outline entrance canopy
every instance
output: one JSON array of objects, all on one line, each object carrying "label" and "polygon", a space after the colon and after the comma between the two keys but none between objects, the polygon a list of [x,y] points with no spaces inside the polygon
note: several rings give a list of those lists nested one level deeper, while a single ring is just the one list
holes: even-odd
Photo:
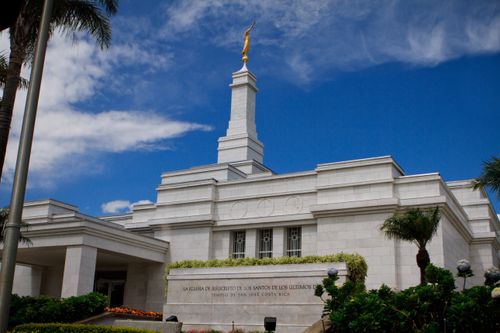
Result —
[{"label": "entrance canopy", "polygon": [[[76,207],[53,200],[45,200],[27,203],[23,211],[23,220],[29,227],[23,231],[23,235],[31,240],[32,244],[19,244],[17,259],[18,267],[14,285],[16,292],[35,296],[41,294],[56,297],[66,297],[85,294],[96,289],[96,277],[119,275],[126,278],[130,283],[125,283],[125,288],[136,289],[141,285],[132,285],[134,279],[139,284],[146,284],[149,293],[154,293],[153,289],[163,290],[162,274],[169,246],[168,242],[127,231],[122,225],[81,214]],[[137,305],[137,295],[133,296],[131,291],[128,305]],[[127,301],[127,290],[125,290],[125,301]]]}]

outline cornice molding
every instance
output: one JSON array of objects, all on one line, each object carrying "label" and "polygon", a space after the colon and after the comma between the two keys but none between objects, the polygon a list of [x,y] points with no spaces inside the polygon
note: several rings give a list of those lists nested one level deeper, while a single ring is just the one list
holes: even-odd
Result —
[{"label": "cornice molding", "polygon": [[169,243],[155,238],[135,234],[124,229],[118,230],[110,230],[109,226],[97,225],[88,221],[82,221],[74,222],[52,222],[30,225],[29,229],[22,234],[34,241],[38,238],[52,238],[55,236],[63,237],[68,236],[92,236],[104,240],[112,241],[130,246],[131,245],[136,247],[163,254],[167,253],[169,247]]},{"label": "cornice molding", "polygon": [[354,213],[359,214],[378,213],[395,211],[399,205],[399,200],[396,198],[388,198],[384,199],[380,199],[356,201],[352,201],[339,203],[319,204],[310,206],[310,210],[315,218],[336,216],[351,215]]}]

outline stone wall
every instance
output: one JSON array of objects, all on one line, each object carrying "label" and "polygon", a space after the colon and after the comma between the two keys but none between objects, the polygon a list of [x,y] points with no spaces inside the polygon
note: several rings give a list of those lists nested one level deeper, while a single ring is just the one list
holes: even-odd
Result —
[{"label": "stone wall", "polygon": [[247,331],[264,331],[263,325],[264,317],[268,316],[277,317],[277,333],[285,332],[296,333],[301,332],[318,320],[321,316],[323,305],[322,300],[314,295],[315,286],[320,283],[327,275],[327,270],[332,267],[336,267],[339,271],[339,283],[343,283],[348,273],[346,263],[322,263],[320,264],[304,264],[207,268],[173,269],[169,272],[167,299],[164,309],[164,316],[176,315],[183,324],[184,330],[195,329],[214,329],[226,331],[230,331],[234,322],[235,328],[241,328]]}]

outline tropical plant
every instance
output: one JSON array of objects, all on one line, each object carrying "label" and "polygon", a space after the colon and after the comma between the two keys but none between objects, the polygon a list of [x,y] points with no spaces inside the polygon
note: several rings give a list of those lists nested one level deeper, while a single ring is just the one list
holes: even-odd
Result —
[{"label": "tropical plant", "polygon": [[[8,68],[8,63],[7,58],[4,53],[0,53],[0,87],[4,86],[6,81]],[[19,80],[19,88],[27,88],[29,83],[29,81],[24,78],[21,77]],[[0,97],[0,104],[2,100]]]},{"label": "tropical plant", "polygon": [[[10,52],[8,65],[0,110],[0,180],[3,167],[16,93],[19,84],[22,65],[32,58],[37,38],[43,3],[43,0],[23,0],[22,8],[15,22],[9,29],[10,39]],[[56,0],[52,12],[49,34],[57,29],[69,36],[80,30],[91,34],[102,48],[109,46],[111,38],[111,29],[109,17],[117,12],[117,0]]]},{"label": "tropical plant", "polygon": [[483,170],[480,176],[474,180],[474,189],[489,187],[492,191],[496,192],[497,195],[500,199],[500,157],[493,157],[488,161],[483,162]]},{"label": "tropical plant", "polygon": [[321,297],[325,304],[324,313],[328,315],[334,329],[329,332],[343,333],[390,332],[413,332],[417,333],[446,332],[466,333],[473,332],[499,332],[500,322],[500,302],[492,297],[493,286],[476,286],[461,292],[455,291],[454,279],[452,273],[445,269],[429,264],[426,269],[426,279],[430,284],[413,287],[399,291],[392,290],[387,286],[383,285],[378,289],[367,291],[350,281],[340,285],[336,284],[337,277],[323,279],[323,285],[317,285],[315,296]]},{"label": "tropical plant", "polygon": [[432,209],[427,209],[413,208],[403,213],[398,213],[385,220],[379,229],[390,239],[395,239],[412,242],[419,248],[416,257],[417,264],[420,270],[420,284],[425,284],[425,270],[430,261],[429,253],[426,249],[426,245],[431,241],[432,237],[436,234],[440,219],[440,214],[439,207]]},{"label": "tropical plant", "polygon": [[[0,211],[0,243],[3,243],[4,232],[5,224],[6,224],[8,219],[9,209],[7,208],[1,208]],[[31,245],[31,241],[29,238],[25,237],[21,234],[19,240],[20,241],[25,244]],[[21,224],[22,229],[23,228],[28,228],[28,224],[23,222]]]},{"label": "tropical plant", "polygon": [[[1,87],[2,89],[5,84],[7,75],[8,65],[7,59],[3,53],[0,53],[0,89]],[[18,87],[23,89],[28,87],[29,81],[23,78],[20,78],[19,81]],[[0,104],[2,103],[2,99],[0,96]]]}]

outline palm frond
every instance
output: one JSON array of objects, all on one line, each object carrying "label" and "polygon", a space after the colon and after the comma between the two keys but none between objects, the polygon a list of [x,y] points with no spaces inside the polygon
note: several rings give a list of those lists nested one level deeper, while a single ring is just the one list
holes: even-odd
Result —
[{"label": "palm frond", "polygon": [[425,210],[418,208],[413,208],[403,213],[394,215],[385,220],[379,229],[390,239],[396,239],[413,242],[420,248],[425,248],[426,244],[430,241],[437,231],[440,219],[440,215],[439,208],[437,207],[431,210]]},{"label": "palm frond", "polygon": [[[57,0],[54,5],[49,32],[50,36],[56,29],[70,37],[74,37],[76,32],[87,32],[95,38],[97,43],[101,48],[105,48],[109,46],[111,41],[111,26],[109,18],[117,12],[118,4],[118,0]],[[29,37],[25,44],[27,57],[25,61],[31,61],[36,43],[36,39],[40,22],[43,2],[39,0],[26,0],[30,3],[22,10],[21,15],[26,18],[26,23],[25,27],[29,29],[27,33]]]},{"label": "palm frond", "polygon": [[483,162],[483,170],[481,175],[474,182],[474,189],[489,187],[492,191],[496,192],[497,195],[500,199],[500,157],[492,157],[491,160]]},{"label": "palm frond", "polygon": [[54,8],[53,19],[52,25],[58,27],[63,33],[73,36],[74,32],[83,31],[90,33],[94,37],[101,48],[105,48],[109,46],[111,41],[111,28],[109,16],[115,14],[117,9],[117,2],[113,0],[90,1],[80,0],[63,0],[59,5]]},{"label": "palm frond", "polygon": [[[3,52],[0,52],[0,86],[1,86],[5,85],[7,78],[8,68],[9,66],[7,58]],[[27,89],[29,85],[29,81],[27,79],[20,77],[18,83],[18,87],[23,89]]]},{"label": "palm frond", "polygon": [[110,15],[115,15],[118,9],[118,0],[97,0],[96,2],[100,4],[101,6],[105,8],[105,11]]},{"label": "palm frond", "polygon": [[[1,208],[0,211],[0,243],[2,243],[4,239],[4,236],[5,226],[8,220],[9,209],[7,208]],[[21,232],[19,239],[20,242],[27,245],[32,245],[32,241],[28,238],[22,235],[22,233]],[[21,228],[25,230],[26,230],[30,227],[27,223],[22,222],[21,224]]]}]

